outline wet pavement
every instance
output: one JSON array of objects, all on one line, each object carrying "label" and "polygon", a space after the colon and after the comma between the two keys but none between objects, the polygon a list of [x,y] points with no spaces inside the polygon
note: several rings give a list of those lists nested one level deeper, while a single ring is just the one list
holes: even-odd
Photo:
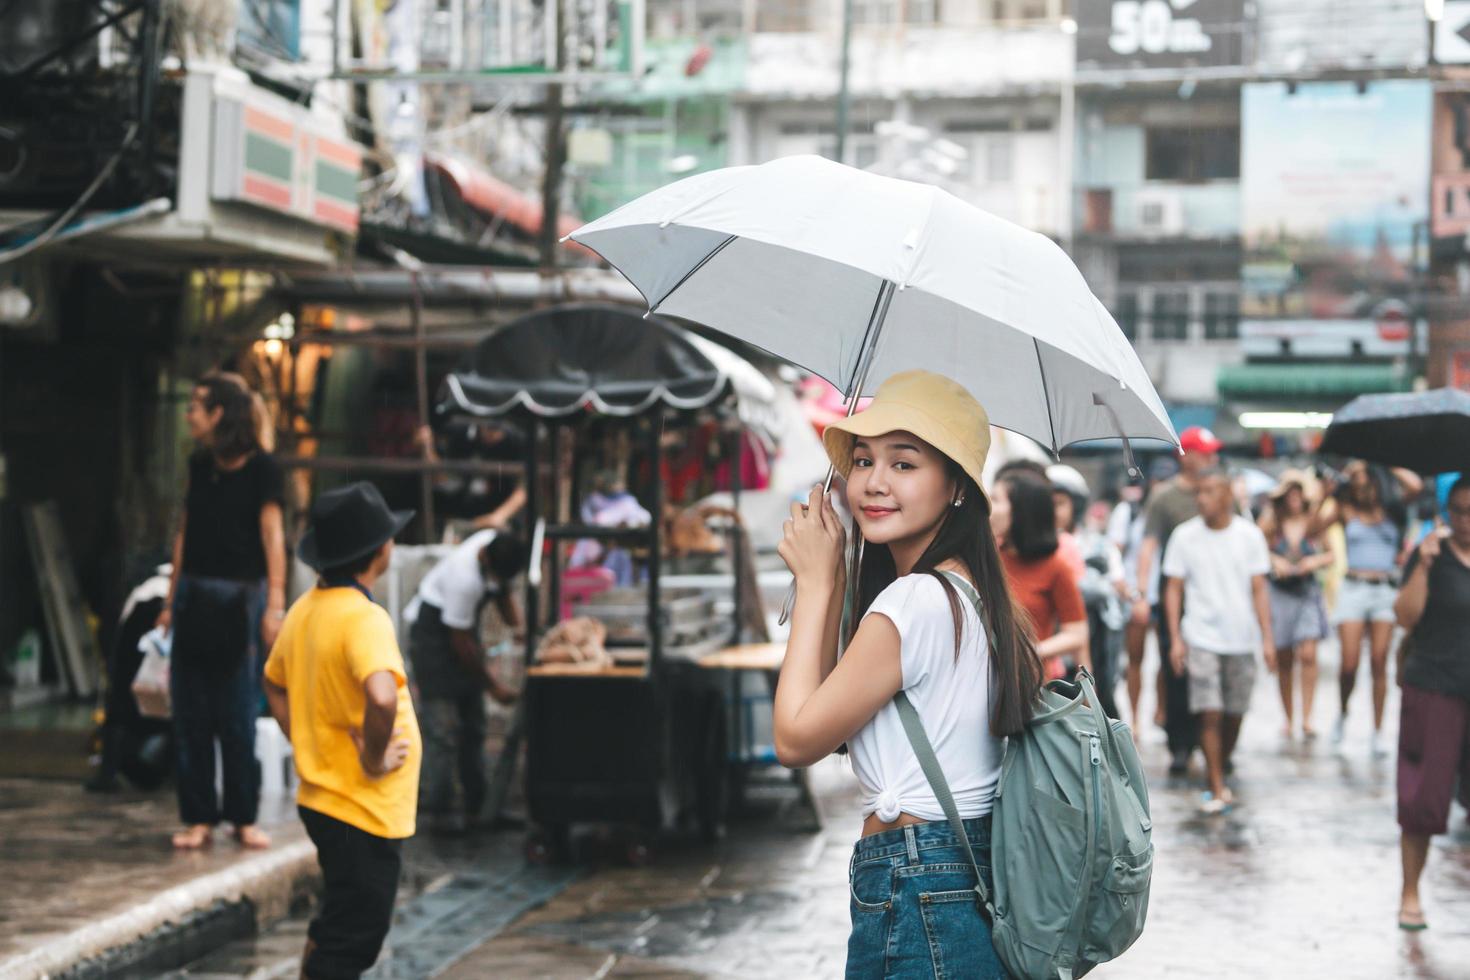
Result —
[{"label": "wet pavement", "polygon": [[[755,789],[750,810],[718,845],[669,840],[646,868],[628,867],[616,845],[589,841],[579,867],[527,867],[518,831],[459,838],[420,837],[411,843],[396,926],[375,977],[497,978],[698,977],[804,978],[841,976],[847,930],[846,864],[858,827],[855,787],[843,761],[834,757],[813,770],[813,784],[826,819],[819,831],[805,829],[785,784]],[[1423,888],[1430,930],[1414,936],[1396,929],[1399,864],[1392,758],[1372,759],[1368,749],[1368,683],[1360,683],[1342,751],[1327,740],[1284,742],[1275,682],[1262,674],[1237,757],[1236,793],[1243,805],[1224,817],[1197,816],[1200,760],[1186,780],[1168,780],[1161,733],[1145,732],[1143,753],[1150,772],[1157,858],[1147,932],[1125,957],[1090,974],[1102,978],[1229,977],[1470,979],[1470,826],[1457,806],[1450,835],[1435,839]],[[300,914],[250,940],[231,943],[169,978],[294,977],[306,919]],[[105,861],[154,875],[172,862],[141,829],[142,815],[116,822],[140,854],[126,857],[113,847]],[[29,868],[43,881],[68,881],[68,859],[97,871],[96,842],[74,834],[73,855],[53,869]],[[1326,732],[1335,714],[1335,659],[1326,649],[1316,722]],[[85,888],[65,897],[55,888],[50,907],[76,917],[89,900]],[[0,896],[0,943],[15,941],[7,921],[23,903]],[[0,841],[0,874],[18,868],[11,839]],[[1396,731],[1393,691],[1387,731]]]},{"label": "wet pavement", "polygon": [[[131,940],[177,912],[213,903],[219,897],[244,893],[278,907],[276,915],[285,913],[301,861],[313,858],[292,806],[284,799],[264,800],[260,823],[273,834],[275,846],[268,852],[245,852],[221,833],[207,850],[182,854],[172,849],[169,836],[177,827],[173,793],[85,794],[79,782],[0,779],[0,930],[0,977],[28,976],[43,965],[99,951],[98,947]],[[281,893],[265,899],[257,886]]]},{"label": "wet pavement", "polygon": [[[520,838],[504,833],[491,837],[450,839],[422,837],[410,842],[405,851],[405,868],[393,928],[378,963],[367,976],[372,980],[400,980],[435,976],[503,930],[524,911],[546,901],[584,873],[576,867],[530,867],[523,861]],[[309,907],[257,936],[229,943],[181,969],[164,973],[141,971],[119,974],[116,980],[221,980],[228,977],[296,977],[306,937]]]}]

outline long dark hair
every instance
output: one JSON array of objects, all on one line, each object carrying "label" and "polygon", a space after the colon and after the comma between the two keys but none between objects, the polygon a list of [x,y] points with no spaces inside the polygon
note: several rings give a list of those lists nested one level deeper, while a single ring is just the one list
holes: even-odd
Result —
[{"label": "long dark hair", "polygon": [[[1305,488],[1300,481],[1290,481],[1282,491],[1269,498],[1267,505],[1258,521],[1258,525],[1269,541],[1273,543],[1283,537],[1287,520],[1293,516],[1306,518],[1310,537],[1313,523],[1313,508],[1310,501],[1306,498]],[[1296,489],[1302,500],[1302,512],[1294,516],[1287,511],[1287,503],[1292,489]]]},{"label": "long dark hair", "polygon": [[261,449],[258,433],[253,396],[243,380],[229,373],[214,371],[197,379],[196,388],[203,391],[203,405],[207,411],[221,409],[221,416],[213,432],[210,449],[216,458],[222,460],[234,460]]},{"label": "long dark hair", "polygon": [[[965,565],[982,600],[981,616],[990,644],[993,668],[992,731],[999,738],[1021,732],[1031,715],[1034,700],[1044,678],[1028,617],[1016,603],[1009,588],[990,524],[990,506],[984,494],[958,465],[946,458],[946,468],[963,502],[958,507],[947,506],[935,536],[916,563],[912,572],[933,575],[946,591],[955,627],[956,657],[960,652],[964,619],[960,602],[967,602],[937,567],[950,559]],[[857,597],[850,611],[847,634],[851,636],[877,595],[897,578],[896,566],[888,545],[862,543],[861,562],[855,573]],[[854,526],[854,537],[861,537]]]},{"label": "long dark hair", "polygon": [[1050,483],[1018,471],[1003,476],[1000,481],[1004,485],[1011,506],[1011,522],[1007,541],[1021,559],[1028,562],[1048,558],[1057,551],[1058,545],[1055,504]]}]

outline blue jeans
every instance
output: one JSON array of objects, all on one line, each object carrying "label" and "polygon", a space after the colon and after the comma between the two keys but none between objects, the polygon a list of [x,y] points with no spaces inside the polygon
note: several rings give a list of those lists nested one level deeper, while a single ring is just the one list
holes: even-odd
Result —
[{"label": "blue jeans", "polygon": [[[870,835],[856,842],[850,866],[850,905],[852,925],[845,972],[848,980],[907,980],[957,978],[968,980],[1004,980],[1007,976],[992,945],[989,925],[983,917],[975,887],[975,873],[947,821],[932,821]],[[963,821],[988,890],[994,886],[990,868],[990,816]]]},{"label": "blue jeans", "polygon": [[[170,661],[170,683],[177,758],[177,793],[181,820],[185,825],[216,824],[222,820],[240,826],[257,822],[261,768],[255,754],[256,720],[259,716],[260,692],[259,626],[267,594],[263,583],[241,582],[182,574],[176,586],[174,609],[174,640]],[[216,792],[216,741],[219,746],[223,795],[222,802]]]}]

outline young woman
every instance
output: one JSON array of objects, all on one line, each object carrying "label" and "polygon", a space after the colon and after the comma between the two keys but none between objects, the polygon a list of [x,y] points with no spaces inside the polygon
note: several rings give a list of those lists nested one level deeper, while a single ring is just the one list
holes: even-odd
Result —
[{"label": "young woman", "polygon": [[1400,672],[1401,704],[1397,775],[1398,819],[1401,827],[1402,885],[1399,926],[1417,932],[1427,927],[1418,887],[1433,835],[1446,833],[1452,799],[1457,795],[1462,805],[1470,804],[1470,654],[1464,639],[1470,632],[1470,479],[1461,476],[1452,486],[1446,504],[1448,527],[1437,527],[1424,538],[1406,566],[1404,582],[1394,608],[1400,625],[1413,633],[1413,643]]},{"label": "young woman", "polygon": [[[231,822],[238,841],[248,848],[267,848],[271,840],[256,824],[260,778],[254,752],[256,720],[259,715],[261,660],[272,644],[285,614],[285,554],[282,513],[284,486],[280,466],[260,445],[253,396],[238,376],[215,372],[200,379],[190,399],[185,421],[198,448],[189,458],[185,506],[173,550],[173,578],[159,624],[173,632],[170,678],[177,751],[177,791],[183,828],[172,837],[175,848],[196,849],[209,843],[215,823]],[[215,742],[219,742],[224,800],[215,791]]]},{"label": "young woman", "polygon": [[990,526],[1000,549],[1008,583],[1022,608],[1027,612],[1048,679],[1062,678],[1077,665],[1091,668],[1087,615],[1075,571],[1059,552],[1055,510],[1050,484],[1023,472],[1011,472],[998,479],[991,495]]},{"label": "young woman", "polygon": [[[848,978],[953,976],[985,980],[1004,976],[974,894],[974,875],[904,734],[893,699],[902,690],[915,707],[938,757],[977,855],[988,854],[991,803],[999,776],[1002,737],[1022,730],[1041,681],[1040,662],[1009,592],[979,481],[989,444],[988,416],[971,395],[953,381],[925,371],[897,374],[882,385],[869,408],[826,429],[824,443],[835,468],[847,478],[846,497],[863,545],[856,568],[851,640],[839,659],[839,635],[847,577],[842,562],[845,533],[830,500],[814,487],[807,506],[794,505],[779,551],[796,579],[797,596],[774,708],[775,743],[780,760],[789,767],[809,767],[847,742],[854,771],[865,793],[863,833],[850,862],[850,935],[846,974]],[[981,613],[967,596],[972,589],[981,597]]]},{"label": "young woman", "polygon": [[[1333,741],[1342,743],[1349,700],[1355,687],[1366,627],[1369,640],[1375,726],[1370,741],[1370,752],[1377,757],[1386,754],[1380,735],[1387,696],[1387,661],[1395,619],[1393,608],[1400,567],[1406,557],[1402,529],[1386,507],[1383,488],[1375,474],[1362,462],[1354,462],[1345,469],[1346,484],[1324,503],[1318,519],[1318,531],[1340,522],[1345,537],[1347,571],[1336,601],[1333,619],[1338,629],[1341,649],[1340,694],[1341,711],[1334,727]],[[1414,473],[1396,468],[1392,472],[1406,498],[1418,495],[1424,484]]]},{"label": "young woman", "polygon": [[1307,497],[1308,475],[1290,469],[1283,474],[1258,522],[1270,548],[1272,572],[1269,581],[1272,625],[1278,660],[1278,678],[1285,717],[1283,736],[1289,739],[1294,735],[1294,665],[1300,665],[1301,691],[1301,728],[1304,739],[1315,738],[1311,714],[1318,677],[1317,644],[1329,635],[1322,591],[1315,574],[1334,563],[1333,553],[1320,535],[1314,533],[1311,505]]}]

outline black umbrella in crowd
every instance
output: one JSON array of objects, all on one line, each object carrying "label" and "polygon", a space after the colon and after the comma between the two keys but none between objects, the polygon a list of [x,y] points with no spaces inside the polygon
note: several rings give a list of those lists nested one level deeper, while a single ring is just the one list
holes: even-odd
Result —
[{"label": "black umbrella in crowd", "polygon": [[1365,395],[1356,398],[1335,415],[1320,446],[1323,453],[1347,456],[1427,474],[1470,470],[1470,392],[1447,388],[1414,393]]}]

